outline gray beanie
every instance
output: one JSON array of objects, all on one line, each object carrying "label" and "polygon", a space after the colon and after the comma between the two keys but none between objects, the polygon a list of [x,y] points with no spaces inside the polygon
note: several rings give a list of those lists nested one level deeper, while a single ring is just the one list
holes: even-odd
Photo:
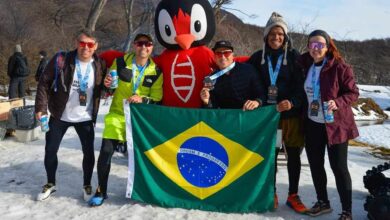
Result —
[{"label": "gray beanie", "polygon": [[282,16],[276,12],[273,12],[266,25],[264,32],[264,38],[266,39],[271,29],[276,26],[280,26],[283,30],[286,36],[288,34],[288,30],[286,22],[284,21]]},{"label": "gray beanie", "polygon": [[[268,21],[264,30],[264,40],[263,47],[262,60],[261,64],[262,66],[265,62],[265,46],[267,37],[269,33],[273,27],[278,26],[282,28],[287,39],[288,37],[288,30],[286,22],[284,21],[282,16],[276,12],[272,12],[271,16]],[[284,54],[283,65],[287,65],[287,48],[288,40],[285,39],[286,43],[285,41],[284,51],[285,50]]]},{"label": "gray beanie", "polygon": [[20,43],[19,45],[18,43],[15,47],[15,52],[20,52],[21,54],[22,51]]}]

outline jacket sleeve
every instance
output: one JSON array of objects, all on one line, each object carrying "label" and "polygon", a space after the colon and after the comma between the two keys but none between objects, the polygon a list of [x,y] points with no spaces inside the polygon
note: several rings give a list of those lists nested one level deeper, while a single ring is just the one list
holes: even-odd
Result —
[{"label": "jacket sleeve", "polygon": [[50,61],[49,63],[40,77],[38,84],[36,97],[35,104],[35,112],[42,112],[47,115],[47,109],[49,96],[48,94],[54,79],[55,69],[55,62],[56,56],[54,56]]},{"label": "jacket sleeve", "polygon": [[340,75],[338,75],[339,87],[339,96],[333,101],[335,101],[338,108],[344,108],[351,107],[352,103],[357,101],[359,96],[359,92],[358,87],[357,87],[355,82],[352,68],[348,65],[344,69]]},{"label": "jacket sleeve", "polygon": [[253,99],[259,101],[262,107],[266,101],[266,90],[263,82],[259,74],[253,66],[249,65],[248,66],[248,71],[251,71],[252,73],[252,79],[250,80],[251,86],[251,93],[253,97]]},{"label": "jacket sleeve", "polygon": [[15,62],[14,56],[11,56],[8,61],[7,75],[10,77],[14,76],[13,75],[14,70]]},{"label": "jacket sleeve", "polygon": [[293,50],[293,55],[292,66],[293,64],[292,72],[293,78],[292,83],[293,89],[291,97],[289,101],[293,104],[293,109],[298,109],[302,107],[303,99],[305,97],[304,84],[305,79],[304,76],[303,70],[299,66],[297,59],[299,57],[299,53],[297,51]]}]

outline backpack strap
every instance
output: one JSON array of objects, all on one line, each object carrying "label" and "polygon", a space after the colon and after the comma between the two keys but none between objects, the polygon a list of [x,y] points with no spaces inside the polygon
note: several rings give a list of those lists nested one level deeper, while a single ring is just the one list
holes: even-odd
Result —
[{"label": "backpack strap", "polygon": [[65,85],[64,84],[64,69],[66,60],[68,56],[68,53],[63,51],[59,51],[55,56],[55,65],[54,63],[55,69],[55,73],[53,85],[52,87],[54,87],[54,92],[57,92],[58,88],[57,83],[58,85],[58,77],[61,77],[62,81],[62,85],[63,85],[65,92],[67,92],[67,89]]},{"label": "backpack strap", "polygon": [[121,73],[121,72],[126,66],[125,59],[124,61],[124,56],[120,56],[122,57],[118,57],[116,60],[117,68],[117,72],[120,73]]}]

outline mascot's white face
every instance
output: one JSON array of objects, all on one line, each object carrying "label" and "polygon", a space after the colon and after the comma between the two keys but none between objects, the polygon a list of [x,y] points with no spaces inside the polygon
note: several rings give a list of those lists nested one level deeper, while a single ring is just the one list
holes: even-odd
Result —
[{"label": "mascot's white face", "polygon": [[155,17],[155,30],[158,41],[166,48],[175,50],[180,49],[188,49],[192,47],[199,46],[206,44],[211,40],[215,33],[215,21],[213,11],[210,4],[207,0],[195,0],[191,1],[173,0],[162,0],[157,7]]}]

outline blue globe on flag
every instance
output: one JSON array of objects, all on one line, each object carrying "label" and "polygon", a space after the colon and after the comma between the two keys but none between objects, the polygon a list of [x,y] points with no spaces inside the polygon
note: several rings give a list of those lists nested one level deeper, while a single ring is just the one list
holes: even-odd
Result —
[{"label": "blue globe on flag", "polygon": [[206,188],[215,185],[221,181],[225,175],[227,171],[229,164],[229,160],[228,155],[224,147],[217,142],[210,138],[206,137],[194,137],[185,141],[181,146],[177,155],[177,160],[180,172],[183,177],[190,183],[195,186],[200,187]]}]

